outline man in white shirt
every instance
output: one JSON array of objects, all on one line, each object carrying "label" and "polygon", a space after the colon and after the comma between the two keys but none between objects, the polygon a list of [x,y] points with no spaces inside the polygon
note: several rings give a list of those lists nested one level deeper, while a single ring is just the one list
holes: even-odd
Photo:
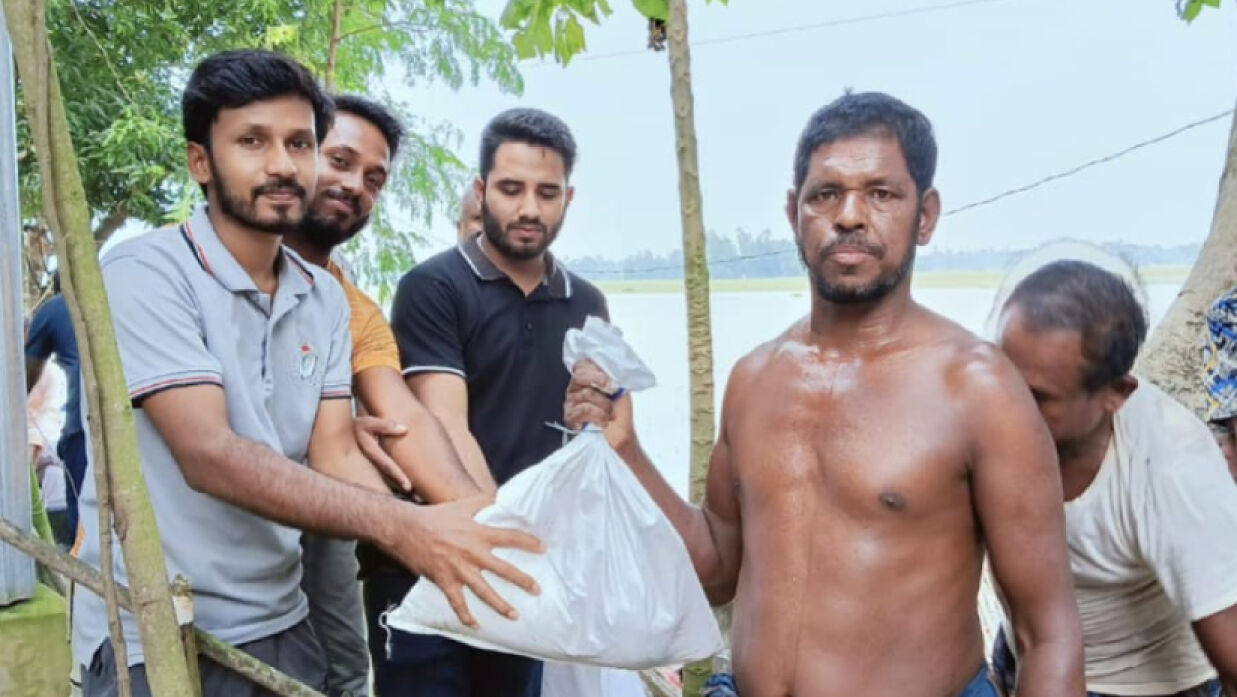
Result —
[{"label": "man in white shirt", "polygon": [[[1056,443],[1062,475],[1070,562],[1083,626],[1087,690],[1094,696],[1218,695],[1223,683],[1233,695],[1237,680],[1237,490],[1220,451],[1205,424],[1167,394],[1129,373],[1147,330],[1147,319],[1128,284],[1118,276],[1086,262],[1059,260],[1032,273],[1017,286],[1003,308],[998,334],[1001,346],[1026,379]],[[1001,637],[994,659],[1012,679],[1012,656]]]}]

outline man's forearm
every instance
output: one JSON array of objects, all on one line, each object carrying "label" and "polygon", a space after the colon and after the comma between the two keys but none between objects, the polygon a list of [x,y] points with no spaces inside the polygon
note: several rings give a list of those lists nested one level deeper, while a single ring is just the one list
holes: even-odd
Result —
[{"label": "man's forearm", "polygon": [[1083,657],[1079,648],[1081,643],[1079,638],[1070,636],[1064,631],[1060,637],[1037,641],[1029,641],[1025,647],[1019,646],[1019,670],[1016,689],[1017,697],[1083,697],[1085,691]]},{"label": "man's forearm", "polygon": [[364,540],[387,550],[395,534],[416,534],[409,530],[394,531],[389,506],[410,504],[318,473],[275,452],[269,448],[240,437],[230,437],[228,442],[196,464],[182,464],[186,480],[196,490],[285,525],[332,537]]},{"label": "man's forearm", "polygon": [[487,494],[492,494],[497,491],[497,485],[490,470],[480,447],[475,438],[466,426],[447,427],[443,424],[450,441],[456,452],[466,472],[483,492]]},{"label": "man's forearm", "polygon": [[637,442],[616,450],[684,541],[699,579],[706,587],[719,582],[718,576],[722,567],[720,553],[711,533],[704,511],[686,501],[678,495],[661,474]]},{"label": "man's forearm", "polygon": [[[481,494],[482,489],[466,469],[456,452],[446,431],[435,417],[424,408],[397,420],[407,425],[408,433],[404,436],[385,439],[388,452],[392,457],[411,478],[417,493],[429,503],[441,503]],[[490,484],[493,483],[487,468],[485,473]]]}]

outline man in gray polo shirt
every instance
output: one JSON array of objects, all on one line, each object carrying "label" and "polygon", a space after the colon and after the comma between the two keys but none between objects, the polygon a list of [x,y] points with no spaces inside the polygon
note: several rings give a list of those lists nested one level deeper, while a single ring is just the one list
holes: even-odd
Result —
[{"label": "man in gray polo shirt", "polygon": [[[194,586],[195,624],[312,686],[321,687],[324,673],[321,651],[306,620],[306,600],[300,589],[300,529],[373,542],[444,589],[465,621],[472,622],[461,596],[464,584],[503,613],[511,610],[479,576],[483,567],[535,591],[532,580],[490,554],[492,546],[539,547],[529,536],[477,526],[470,518],[485,500],[421,508],[388,495],[384,481],[357,449],[350,410],[348,308],[337,282],[280,246],[282,232],[299,224],[316,178],[316,147],[330,124],[333,106],[304,67],[280,55],[259,51],[231,51],[204,60],[191,76],[182,101],[189,170],[208,200],[181,226],[159,230],[117,246],[101,264],[134,413],[142,464],[171,576],[182,573]],[[84,697],[115,695],[116,666],[101,599],[81,592],[75,597],[74,654],[83,669]],[[269,694],[203,658],[201,665],[203,696],[256,697]],[[81,503],[86,535],[80,557],[98,565],[97,497],[89,475]],[[135,622],[125,613],[122,619],[134,696],[149,696]],[[119,554],[113,568],[119,581],[127,579]]]}]

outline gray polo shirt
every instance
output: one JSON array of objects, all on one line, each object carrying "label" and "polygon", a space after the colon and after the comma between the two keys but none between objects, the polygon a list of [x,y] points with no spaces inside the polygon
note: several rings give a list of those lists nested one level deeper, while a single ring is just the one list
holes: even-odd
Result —
[{"label": "gray polo shirt", "polygon": [[[234,645],[256,640],[288,629],[307,616],[307,602],[300,589],[300,531],[273,522],[189,488],[170,450],[141,408],[142,400],[157,392],[191,385],[218,385],[223,389],[230,428],[238,435],[267,446],[293,460],[304,462],[320,399],[350,398],[349,309],[342,289],[330,275],[284,249],[275,296],[263,295],[217,236],[202,205],[184,226],[157,230],[116,246],[101,265],[135,420],[142,466],[163,545],[169,578],[183,573],[195,591],[195,624]],[[74,658],[86,666],[107,635],[104,603],[91,592],[78,592],[74,600]],[[99,566],[97,499],[92,471],[87,474],[80,504],[84,535],[81,560]],[[144,662],[136,626],[131,616],[122,612],[130,665]],[[122,553],[114,546],[116,579],[126,582]]]}]

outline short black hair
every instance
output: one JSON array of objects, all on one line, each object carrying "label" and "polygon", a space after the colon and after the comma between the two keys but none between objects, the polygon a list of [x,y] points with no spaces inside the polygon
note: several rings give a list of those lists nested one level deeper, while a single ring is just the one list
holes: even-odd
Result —
[{"label": "short black hair", "polygon": [[557,117],[544,111],[531,108],[514,108],[498,114],[486,126],[482,134],[480,150],[480,176],[484,180],[493,169],[496,150],[504,143],[516,142],[548,148],[559,154],[564,161],[566,177],[570,177],[576,158],[576,144],[570,130],[564,122]]},{"label": "short black hair", "polygon": [[334,112],[333,102],[307,68],[289,57],[270,51],[254,49],[221,51],[201,61],[192,71],[182,97],[182,125],[187,142],[200,144],[210,150],[210,129],[221,109],[239,108],[255,102],[287,96],[299,96],[307,100],[313,108],[315,135],[320,145],[330,127]]},{"label": "short black hair", "polygon": [[1030,274],[1017,285],[1006,302],[1005,309],[1017,306],[1021,318],[1032,331],[1059,330],[1076,331],[1081,334],[1084,359],[1088,364],[1082,381],[1084,389],[1091,393],[1113,383],[1130,372],[1148,330],[1148,320],[1130,285],[1118,275],[1086,262],[1074,260],[1063,260],[1050,263]]},{"label": "short black hair", "polygon": [[921,195],[932,186],[937,162],[937,147],[931,123],[922,113],[890,95],[878,92],[847,93],[814,113],[800,136],[796,149],[794,165],[794,187],[799,190],[806,178],[812,154],[821,146],[855,136],[885,132],[897,138],[908,169]]},{"label": "short black hair", "polygon": [[381,132],[387,142],[390,153],[390,158],[394,161],[404,134],[404,127],[394,113],[386,107],[370,99],[356,95],[347,94],[334,96],[336,113],[348,113],[359,117],[369,122]]}]

